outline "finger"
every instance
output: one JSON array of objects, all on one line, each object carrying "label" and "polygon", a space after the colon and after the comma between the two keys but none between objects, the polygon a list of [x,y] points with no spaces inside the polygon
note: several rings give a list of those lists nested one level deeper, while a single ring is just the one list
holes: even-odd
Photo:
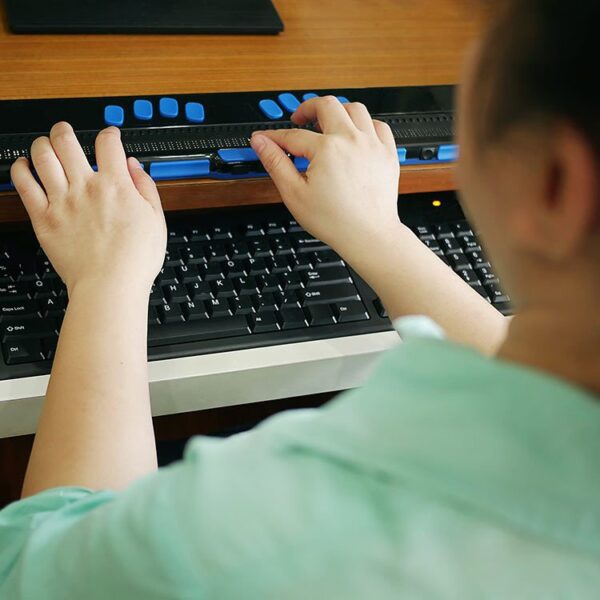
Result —
[{"label": "finger", "polygon": [[343,105],[353,122],[358,129],[367,133],[374,133],[375,129],[373,124],[373,120],[365,105],[361,103],[348,103]]},{"label": "finger", "polygon": [[299,129],[291,129],[287,130],[269,130],[254,132],[252,136],[259,135],[267,137],[272,140],[279,146],[294,156],[305,157],[311,160],[316,153],[320,142],[323,136],[315,132]]},{"label": "finger", "polygon": [[332,95],[310,99],[301,104],[291,118],[294,123],[298,125],[305,125],[309,123],[317,123],[323,133],[342,133],[350,131],[355,127],[348,113],[338,99]]},{"label": "finger", "polygon": [[33,165],[50,201],[55,197],[59,197],[67,193],[68,187],[68,181],[62,166],[50,142],[49,138],[44,136],[34,140],[31,149],[31,158]]},{"label": "finger", "polygon": [[146,173],[137,159],[131,156],[127,161],[127,166],[133,182],[138,192],[156,209],[162,209],[160,198],[156,185],[153,179]]},{"label": "finger", "polygon": [[71,125],[65,122],[59,122],[53,126],[50,132],[50,142],[58,158],[69,181],[74,181],[79,180],[93,173],[92,169],[75,134]]},{"label": "finger", "polygon": [[11,179],[29,215],[32,222],[36,222],[37,218],[49,207],[48,199],[44,191],[33,175],[29,165],[29,161],[25,158],[20,158],[15,161],[11,167]]},{"label": "finger", "polygon": [[126,155],[121,140],[120,130],[115,127],[108,127],[100,132],[96,138],[95,146],[97,167],[99,172],[105,172],[117,176],[129,176],[129,172],[126,160]]},{"label": "finger", "polygon": [[375,120],[374,119],[373,124],[377,135],[383,144],[396,154],[397,151],[396,144],[393,133],[389,125],[381,121]]},{"label": "finger", "polygon": [[306,184],[304,177],[300,174],[290,159],[282,148],[274,141],[264,135],[259,134],[252,137],[251,144],[258,156],[267,172],[271,177],[280,194],[285,201],[290,200],[300,188]]}]

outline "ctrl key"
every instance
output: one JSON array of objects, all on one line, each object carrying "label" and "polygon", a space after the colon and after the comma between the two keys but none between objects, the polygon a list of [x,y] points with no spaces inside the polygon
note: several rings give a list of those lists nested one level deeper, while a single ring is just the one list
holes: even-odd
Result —
[{"label": "ctrl key", "polygon": [[3,344],[3,352],[6,364],[9,365],[34,362],[41,361],[45,359],[44,355],[42,351],[41,342],[38,340],[23,340],[21,341],[10,341]]}]

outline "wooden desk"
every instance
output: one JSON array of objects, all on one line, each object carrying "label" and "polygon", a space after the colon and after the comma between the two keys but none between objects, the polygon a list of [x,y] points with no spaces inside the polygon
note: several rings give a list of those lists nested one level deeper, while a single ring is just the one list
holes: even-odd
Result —
[{"label": "wooden desk", "polygon": [[[13,35],[8,30],[1,1],[0,6],[0,99],[124,95],[163,94],[281,89],[418,85],[457,83],[464,51],[479,29],[484,15],[479,0],[431,0],[425,3],[409,0],[274,0],[287,28],[280,36],[220,36],[34,35]],[[238,182],[217,181],[171,182],[160,184],[162,199],[166,210],[274,202],[280,200],[270,180],[257,179]],[[437,191],[453,188],[452,167],[405,167],[400,186],[400,192]],[[25,219],[26,215],[16,195],[3,192],[0,196],[0,221]]]}]

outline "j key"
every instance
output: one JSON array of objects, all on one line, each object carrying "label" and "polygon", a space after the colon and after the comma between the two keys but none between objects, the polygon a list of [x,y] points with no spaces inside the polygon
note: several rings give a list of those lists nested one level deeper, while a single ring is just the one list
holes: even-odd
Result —
[{"label": "j key", "polygon": [[180,304],[166,304],[157,307],[157,309],[161,322],[165,324],[172,323],[182,322],[184,319],[183,313]]},{"label": "j key", "polygon": [[213,298],[213,299],[206,301],[206,306],[211,318],[226,317],[231,315],[231,311],[227,299],[223,298]]},{"label": "j key", "polygon": [[14,301],[12,302],[0,301],[0,322],[4,323],[11,320],[20,319],[24,317],[27,318],[35,318],[39,316],[37,303],[30,300],[23,301]]},{"label": "j key", "polygon": [[306,311],[308,321],[310,326],[326,325],[336,323],[332,312],[328,305],[319,305],[317,306],[310,306]]},{"label": "j key", "polygon": [[206,308],[203,302],[195,302],[191,301],[183,304],[182,309],[186,320],[189,321],[197,320],[208,319],[209,316],[206,310]]},{"label": "j key", "polygon": [[252,323],[252,327],[253,333],[262,333],[276,331],[280,329],[275,312],[268,311],[251,316],[250,319]]},{"label": "j key", "polygon": [[289,329],[294,329],[306,327],[307,325],[303,309],[296,307],[286,308],[281,310],[279,314],[282,321],[282,329],[286,330]]},{"label": "j key", "polygon": [[254,306],[252,301],[249,296],[242,296],[242,297],[230,299],[230,306],[233,314],[238,315],[246,315],[251,314],[254,310]]},{"label": "j key", "polygon": [[281,290],[279,279],[276,275],[270,275],[262,276],[260,283],[261,285],[261,293],[278,292]]},{"label": "j key", "polygon": [[285,290],[291,290],[298,289],[302,288],[302,278],[299,272],[292,272],[291,273],[287,273],[281,276],[281,282]]},{"label": "j key", "polygon": [[5,360],[8,365],[34,362],[44,360],[41,343],[39,340],[25,340],[21,341],[13,341],[3,344],[3,352]]},{"label": "j key", "polygon": [[485,288],[493,304],[500,303],[505,303],[510,302],[510,298],[502,291],[496,283],[490,283],[484,285]]},{"label": "j key", "polygon": [[51,336],[41,340],[42,346],[42,351],[47,360],[53,360],[55,355],[58,342],[58,336]]},{"label": "j key", "polygon": [[148,339],[148,345],[151,347],[169,344],[181,343],[214,339],[235,336],[245,335],[250,333],[246,317],[240,316],[189,321],[185,323],[178,323],[158,326],[149,328]]},{"label": "j key", "polygon": [[304,297],[303,306],[311,306],[321,304],[328,304],[336,302],[341,302],[351,300],[361,300],[357,290],[353,284],[334,284],[310,290],[305,292]]},{"label": "j key", "polygon": [[353,301],[349,302],[332,304],[332,308],[335,316],[338,322],[351,322],[364,320],[368,320],[369,316],[362,302],[358,301]]},{"label": "j key", "polygon": [[442,248],[446,254],[458,251],[461,251],[461,246],[457,239],[451,238],[445,238],[439,241]]},{"label": "j key", "polygon": [[38,339],[44,337],[58,334],[58,322],[54,319],[31,319],[0,324],[0,340],[5,341],[17,338],[34,338]]},{"label": "j key", "polygon": [[455,270],[464,269],[470,268],[471,266],[464,253],[460,252],[453,252],[446,254],[446,257],[450,266]]},{"label": "j key", "polygon": [[240,278],[235,281],[234,284],[239,296],[250,295],[255,295],[258,291],[259,284],[257,278],[253,276],[244,278]]},{"label": "j key", "polygon": [[0,285],[0,302],[9,301],[15,301],[26,300],[30,298],[24,285],[19,283],[8,283],[10,284]]},{"label": "j key", "polygon": [[163,287],[163,290],[168,303],[176,303],[183,302],[188,300],[188,296],[186,287],[181,284],[172,284]]},{"label": "j key", "polygon": [[351,283],[352,280],[347,269],[343,267],[324,267],[314,271],[308,271],[304,273],[305,288],[311,289],[325,285],[329,285],[337,283]]},{"label": "j key", "polygon": [[236,294],[234,288],[233,281],[226,279],[219,279],[221,280],[216,280],[211,283],[212,290],[214,295],[219,298],[223,298],[234,297]]}]

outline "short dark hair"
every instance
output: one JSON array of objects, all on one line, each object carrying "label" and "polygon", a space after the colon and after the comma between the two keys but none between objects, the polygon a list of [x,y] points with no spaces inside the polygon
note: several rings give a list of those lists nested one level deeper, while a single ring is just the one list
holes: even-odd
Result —
[{"label": "short dark hair", "polygon": [[571,123],[586,136],[600,157],[600,83],[599,79],[600,47],[600,0],[493,0],[501,6],[484,40],[477,70],[473,106],[476,135],[481,143],[488,144],[500,139],[505,134],[523,124],[547,124],[561,120]]}]

